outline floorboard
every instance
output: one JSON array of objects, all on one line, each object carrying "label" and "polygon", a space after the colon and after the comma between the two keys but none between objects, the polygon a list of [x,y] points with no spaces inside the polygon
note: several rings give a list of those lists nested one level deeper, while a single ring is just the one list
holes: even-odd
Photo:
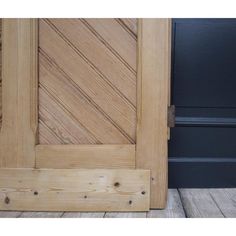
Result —
[{"label": "floorboard", "polygon": [[23,213],[22,212],[18,211],[0,211],[0,218],[16,218],[21,217],[19,216]]},{"label": "floorboard", "polygon": [[105,214],[105,212],[64,212],[64,215],[63,213],[62,218],[103,218]]},{"label": "floorboard", "polygon": [[181,199],[187,218],[223,218],[224,216],[214,200],[211,195],[209,189],[179,189]]},{"label": "floorboard", "polygon": [[147,218],[184,218],[186,217],[185,214],[181,201],[179,194],[177,189],[169,189],[168,192],[168,196],[167,205],[165,209],[161,210],[150,210],[147,214]]},{"label": "floorboard", "polygon": [[228,218],[235,218],[236,216],[236,189],[211,189],[209,190],[211,195],[218,207],[221,211],[224,216]]},{"label": "floorboard", "polygon": [[108,212],[105,214],[105,218],[146,218],[147,213],[145,212]]},{"label": "floorboard", "polygon": [[21,213],[20,218],[58,218],[62,216],[63,212],[22,212],[22,215]]}]

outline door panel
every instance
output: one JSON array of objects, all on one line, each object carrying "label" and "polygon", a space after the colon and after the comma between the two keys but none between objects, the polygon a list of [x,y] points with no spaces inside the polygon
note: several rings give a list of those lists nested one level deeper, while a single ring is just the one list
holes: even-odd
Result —
[{"label": "door panel", "polygon": [[[122,19],[49,19],[51,20],[44,19],[39,21],[39,144],[135,144],[136,122],[136,50],[137,45],[136,32],[133,32],[131,26],[127,25]],[[137,24],[137,20],[133,19],[129,21],[131,25]]]}]

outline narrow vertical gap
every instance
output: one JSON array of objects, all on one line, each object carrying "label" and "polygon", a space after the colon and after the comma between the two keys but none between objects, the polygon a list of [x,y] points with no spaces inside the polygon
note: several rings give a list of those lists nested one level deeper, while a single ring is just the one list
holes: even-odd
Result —
[{"label": "narrow vertical gap", "polygon": [[187,213],[187,209],[185,207],[184,201],[180,190],[178,187],[177,189],[180,199],[182,206],[184,212],[185,218],[189,218]]}]

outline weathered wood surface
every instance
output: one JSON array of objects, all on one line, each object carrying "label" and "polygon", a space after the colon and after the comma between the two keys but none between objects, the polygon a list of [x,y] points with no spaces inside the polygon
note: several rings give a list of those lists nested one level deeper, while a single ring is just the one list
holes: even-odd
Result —
[{"label": "weathered wood surface", "polygon": [[95,168],[119,168],[123,169],[128,168],[135,168],[135,145],[131,144],[118,145],[114,145],[110,144],[111,145],[36,145],[36,167],[39,168]]},{"label": "weathered wood surface", "polygon": [[186,217],[185,214],[180,197],[177,189],[169,189],[168,191],[168,195],[167,204],[166,208],[161,210],[150,210],[147,214],[147,218],[184,218]]},{"label": "weathered wood surface", "polygon": [[209,191],[212,197],[223,215],[228,218],[234,217],[235,219],[236,215],[236,190],[234,189],[210,189]]},{"label": "weathered wood surface", "polygon": [[210,189],[180,189],[180,195],[184,209],[188,218],[220,218],[224,217],[224,216],[216,203],[216,202],[210,193]]},{"label": "weathered wood surface", "polygon": [[108,212],[105,214],[105,218],[145,218],[147,217],[147,213],[145,212]]},{"label": "weathered wood surface", "polygon": [[62,218],[103,218],[105,214],[105,212],[65,212],[62,216]]},{"label": "weathered wood surface", "polygon": [[135,29],[136,20],[103,19],[41,19],[39,22],[39,144],[127,144],[136,142],[136,47],[137,43],[135,35]]},{"label": "weathered wood surface", "polygon": [[17,218],[21,216],[22,212],[20,211],[0,211],[0,218]]},{"label": "weathered wood surface", "polygon": [[63,212],[22,212],[22,215],[21,213],[20,218],[60,218],[63,214]]},{"label": "weathered wood surface", "polygon": [[40,211],[144,211],[149,210],[150,204],[150,171],[146,170],[114,169],[26,169],[0,169],[0,210],[7,210]]},{"label": "weathered wood surface", "polygon": [[167,194],[167,149],[168,135],[167,118],[169,83],[169,79],[170,43],[170,26],[169,19],[140,19],[138,29],[138,49],[139,53],[138,60],[137,107],[137,129],[136,162],[138,168],[151,170],[151,208],[164,208],[166,204]]}]

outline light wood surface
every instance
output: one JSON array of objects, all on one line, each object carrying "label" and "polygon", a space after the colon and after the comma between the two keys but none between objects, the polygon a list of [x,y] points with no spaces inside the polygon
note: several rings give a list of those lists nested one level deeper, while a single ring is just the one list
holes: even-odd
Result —
[{"label": "light wood surface", "polygon": [[137,36],[137,30],[138,26],[137,23],[137,19],[133,18],[123,18],[121,19],[117,19],[120,23],[122,25],[126,27],[124,27],[135,39]]},{"label": "light wood surface", "polygon": [[[204,206],[206,204],[203,202],[208,201],[209,194],[206,194],[206,190],[211,196],[214,200],[218,209],[223,214],[219,217],[225,217],[236,218],[235,203],[236,189],[234,188],[232,189],[195,189],[193,194],[199,196],[203,191],[207,197],[202,197],[197,200],[193,200],[191,194],[185,195],[185,198],[183,199],[179,195],[180,190],[176,189],[169,189],[168,194],[168,198],[167,205],[166,209],[160,210],[152,210],[148,212],[64,212],[62,215],[61,212],[30,212],[0,211],[0,218],[6,217],[11,218],[15,218],[25,216],[22,214],[27,214],[27,216],[32,217],[54,217],[58,213],[58,217],[73,218],[101,218],[105,217],[116,218],[143,218],[146,214],[146,218],[169,218],[176,217],[174,218],[190,217],[200,217],[196,210],[193,216],[193,210],[191,209],[196,208],[196,204]],[[216,215],[210,214],[212,215],[207,217],[218,217],[219,213],[215,209]],[[206,210],[201,210],[201,217],[204,217],[203,211],[208,211]],[[187,203],[186,202],[189,197],[188,204],[182,204],[183,200]],[[186,188],[185,191],[189,191]]]},{"label": "light wood surface", "polygon": [[135,168],[135,145],[36,145],[36,167],[39,168]]},{"label": "light wood surface", "polygon": [[34,167],[35,163],[35,153],[34,148],[36,141],[37,119],[37,85],[37,71],[36,67],[37,61],[37,24],[36,20],[30,19],[3,19],[3,40],[2,44],[3,50],[3,70],[2,75],[3,79],[2,84],[2,114],[3,112],[2,125],[0,135],[0,167]]},{"label": "light wood surface", "polygon": [[99,169],[85,170],[51,169],[0,169],[0,210],[7,210],[42,211],[147,211],[150,206],[150,171],[146,170],[135,170],[121,169],[117,170]]},{"label": "light wood surface", "polygon": [[211,195],[209,189],[180,189],[180,196],[182,200],[183,205],[186,210],[187,217],[192,218],[222,218],[224,217],[221,211],[217,205],[215,201]]},{"label": "light wood surface", "polygon": [[103,19],[94,21],[81,19],[43,19],[39,21],[39,144],[134,144],[136,141],[136,48],[137,42],[124,27],[116,19]]},{"label": "light wood surface", "polygon": [[151,170],[151,208],[164,208],[166,204],[167,192],[167,145],[168,135],[167,120],[168,96],[169,59],[170,61],[169,50],[170,44],[169,40],[170,26],[169,19],[139,19],[138,36],[138,45],[139,49],[138,72],[137,105],[137,133],[136,156],[136,165],[138,168]]}]

